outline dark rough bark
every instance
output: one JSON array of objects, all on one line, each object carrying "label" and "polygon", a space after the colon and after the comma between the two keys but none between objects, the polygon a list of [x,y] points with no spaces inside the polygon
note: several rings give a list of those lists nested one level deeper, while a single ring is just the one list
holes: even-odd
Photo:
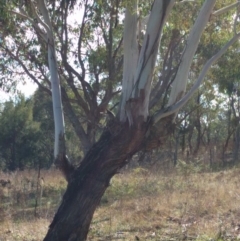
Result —
[{"label": "dark rough bark", "polygon": [[93,214],[110,182],[111,177],[118,172],[118,170],[126,164],[126,160],[139,150],[141,148],[149,123],[145,123],[141,121],[136,125],[129,128],[127,124],[122,124],[114,120],[113,123],[108,126],[97,143],[91,148],[85,157],[80,166],[76,169],[72,175],[60,206],[51,224],[47,235],[43,241],[81,241],[86,240],[87,235]]},{"label": "dark rough bark", "polygon": [[156,129],[151,126],[151,120],[144,122],[140,118],[136,125],[129,127],[127,123],[123,124],[119,122],[115,119],[111,121],[99,140],[89,151],[78,168],[73,173],[71,177],[65,194],[64,195],[62,202],[49,228],[48,234],[43,241],[82,241],[86,240],[92,218],[95,211],[105,191],[109,185],[111,179],[127,162],[133,154],[140,150],[156,148],[161,143],[160,139],[162,139],[159,134],[161,132],[163,139],[171,129],[172,123],[168,121],[162,122],[162,130],[157,134]]}]

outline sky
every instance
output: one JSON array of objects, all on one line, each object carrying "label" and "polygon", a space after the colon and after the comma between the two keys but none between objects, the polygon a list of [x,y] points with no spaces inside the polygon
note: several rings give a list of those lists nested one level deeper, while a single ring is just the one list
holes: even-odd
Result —
[{"label": "sky", "polygon": [[[29,81],[25,84],[19,83],[17,86],[17,90],[22,93],[27,97],[29,97],[34,93],[37,88],[37,84],[33,83]],[[5,92],[1,89],[0,90],[0,102],[3,102],[8,100],[12,97],[14,97],[14,94],[7,93]]]}]

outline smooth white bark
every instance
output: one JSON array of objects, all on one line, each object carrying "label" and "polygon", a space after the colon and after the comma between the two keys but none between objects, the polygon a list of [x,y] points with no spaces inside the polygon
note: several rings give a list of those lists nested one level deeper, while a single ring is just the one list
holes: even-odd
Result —
[{"label": "smooth white bark", "polygon": [[205,0],[205,1],[196,20],[194,25],[191,30],[189,36],[187,40],[186,46],[183,54],[181,60],[175,79],[173,83],[168,103],[168,107],[169,106],[173,104],[179,100],[183,95],[185,93],[188,79],[188,76],[192,61],[196,51],[199,44],[200,38],[208,22],[213,9],[216,2],[216,0]]},{"label": "smooth white bark", "polygon": [[55,131],[54,156],[56,160],[61,154],[65,155],[65,141],[64,137],[65,131],[64,119],[63,112],[61,96],[60,81],[58,74],[56,55],[55,45],[53,32],[50,18],[45,4],[44,0],[38,0],[37,3],[38,3],[38,7],[42,14],[43,15],[44,23],[43,27],[45,27],[47,33],[48,55],[48,59],[50,74],[52,94],[53,108],[54,117]]},{"label": "smooth white bark", "polygon": [[34,16],[38,21],[40,25],[44,28],[46,32],[43,32],[32,18],[28,16],[26,12],[22,8],[18,8],[20,12],[13,11],[11,12],[15,14],[30,21],[47,44],[48,46],[48,59],[50,75],[52,92],[52,96],[54,117],[55,135],[54,149],[54,153],[55,161],[60,154],[65,155],[65,128],[61,96],[60,81],[58,74],[57,65],[55,45],[54,40],[54,36],[51,21],[44,0],[37,0],[37,7],[43,16],[43,20],[39,17],[35,8],[34,4],[30,1],[30,2]]},{"label": "smooth white bark", "polygon": [[165,109],[161,110],[155,114],[153,119],[154,123],[156,123],[161,119],[175,113],[186,104],[187,101],[192,97],[195,92],[199,87],[203,81],[208,71],[213,64],[227,51],[229,47],[233,45],[238,39],[239,41],[240,34],[240,33],[236,35],[220,49],[218,53],[208,60],[201,71],[199,76],[197,80],[188,93],[180,100],[176,103],[170,106],[169,106]]},{"label": "smooth white bark", "polygon": [[135,83],[134,80],[134,76],[137,66],[138,59],[139,55],[139,52],[137,40],[137,35],[138,11],[137,9],[138,1],[136,1],[133,10],[130,10],[126,9],[125,16],[124,25],[123,46],[124,60],[123,69],[122,92],[122,97],[120,111],[120,120],[123,122],[127,121],[126,120],[125,106],[127,101],[130,97]]},{"label": "smooth white bark", "polygon": [[[124,42],[125,40],[124,49],[124,59],[125,63],[128,67],[124,67],[123,80],[123,96],[121,104],[120,119],[121,121],[125,121],[127,118],[131,126],[133,123],[133,117],[132,110],[131,101],[140,101],[138,107],[134,111],[134,116],[143,116],[145,120],[148,116],[148,112],[149,100],[152,78],[159,46],[161,36],[163,27],[172,7],[173,7],[175,0],[168,0],[164,1],[160,0],[155,0],[153,4],[151,14],[150,14],[144,39],[137,65],[135,68],[136,63],[135,62],[136,58],[132,58],[133,54],[129,49],[133,44],[134,47],[133,52],[136,53],[135,43],[137,23],[135,21],[133,25],[129,25],[132,23],[127,21],[128,19],[125,20],[125,24],[130,26],[126,26],[125,25],[125,29],[129,28],[134,25],[134,32],[131,33],[130,30],[124,32]],[[131,43],[132,39],[134,39],[134,44]],[[127,91],[125,86],[129,86]],[[130,66],[129,62],[133,62]],[[134,68],[130,67],[134,65]],[[134,34],[134,36],[129,36]],[[127,18],[127,12],[126,15]]]},{"label": "smooth white bark", "polygon": [[132,94],[132,98],[143,98],[143,102],[138,114],[143,116],[145,120],[148,116],[149,99],[154,68],[155,66],[157,53],[158,53],[160,41],[162,33],[163,27],[170,12],[174,4],[175,0],[166,1],[164,2],[159,0],[155,0],[153,4],[151,13],[149,17],[148,23],[145,36],[138,63],[135,79],[136,84],[134,90]]}]

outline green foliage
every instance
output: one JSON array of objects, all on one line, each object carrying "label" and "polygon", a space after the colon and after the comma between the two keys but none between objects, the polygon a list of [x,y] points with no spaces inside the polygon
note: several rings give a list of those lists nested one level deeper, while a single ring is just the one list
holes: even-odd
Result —
[{"label": "green foliage", "polygon": [[20,96],[19,99],[7,101],[3,106],[0,118],[0,146],[1,164],[5,169],[14,170],[18,168],[22,169],[26,165],[32,165],[38,161],[36,155],[35,155],[38,151],[37,143],[39,131],[39,124],[33,121],[32,114],[32,102],[29,100],[25,100],[24,97]]},{"label": "green foliage", "polygon": [[54,142],[54,130],[53,111],[51,98],[46,93],[38,91],[36,91],[32,98],[33,103],[33,107],[32,111],[33,115],[33,120],[39,123],[39,144],[41,147],[41,166],[44,167],[49,167],[53,162],[54,157],[53,156],[53,147],[52,143]]},{"label": "green foliage", "polygon": [[12,16],[10,14],[9,10],[11,9],[12,5],[8,0],[0,0],[0,25],[2,28],[0,29],[3,29],[3,25],[6,32],[6,29],[8,29],[11,23]]}]

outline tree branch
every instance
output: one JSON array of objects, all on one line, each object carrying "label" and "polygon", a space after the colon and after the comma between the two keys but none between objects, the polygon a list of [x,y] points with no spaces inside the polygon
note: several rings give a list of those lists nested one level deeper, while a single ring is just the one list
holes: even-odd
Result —
[{"label": "tree branch", "polygon": [[211,16],[215,17],[224,13],[225,13],[230,10],[236,7],[240,4],[239,0],[238,2],[232,4],[222,8],[212,13]]},{"label": "tree branch", "polygon": [[78,60],[80,64],[82,71],[82,77],[84,80],[85,76],[85,72],[86,72],[83,60],[82,59],[81,49],[82,47],[82,41],[85,25],[85,19],[87,15],[87,8],[88,0],[86,0],[85,5],[84,13],[83,16],[82,20],[81,25],[79,36],[78,43]]},{"label": "tree branch", "polygon": [[37,13],[32,1],[30,0],[31,8],[34,15],[39,23],[44,27],[46,31],[49,31],[50,30],[48,25],[44,23]]},{"label": "tree branch", "polygon": [[46,92],[50,94],[51,94],[51,91],[39,82],[39,81],[29,70],[23,62],[23,61],[19,59],[19,57],[15,55],[10,51],[6,48],[5,49],[2,45],[2,47],[9,55],[10,56],[16,61],[17,61],[20,66],[22,67],[25,72],[39,87],[40,88],[44,90]]},{"label": "tree branch", "polygon": [[123,66],[122,92],[122,96],[120,108],[120,119],[122,122],[126,121],[127,116],[126,115],[125,106],[128,99],[129,99],[133,89],[135,83],[134,79],[134,75],[137,67],[137,63],[139,55],[139,52],[137,44],[137,20],[138,18],[137,13],[137,9],[138,1],[134,0],[134,8],[132,11],[126,8],[124,24],[123,45],[123,53],[124,57]]},{"label": "tree branch", "polygon": [[194,56],[196,51],[199,44],[200,38],[209,20],[210,15],[214,6],[215,6],[216,0],[205,0],[205,1],[195,22],[194,25],[191,30],[186,44],[185,50],[182,55],[180,65],[174,81],[172,87],[168,103],[168,106],[170,106],[180,99],[183,95],[185,93],[188,79],[188,75],[192,62]]},{"label": "tree branch", "polygon": [[233,45],[239,38],[240,37],[240,33],[236,35],[234,35],[234,36],[230,41],[225,44],[221,50],[210,59],[207,62],[204,66],[197,80],[188,93],[179,101],[177,103],[170,106],[164,109],[159,111],[153,116],[153,119],[154,125],[162,119],[175,113],[186,104],[187,101],[191,98],[194,93],[198,88],[201,84],[208,71],[213,64],[214,63],[227,51],[229,47]]},{"label": "tree branch", "polygon": [[21,13],[19,12],[14,11],[12,10],[11,12],[22,18],[26,19],[26,20],[30,21],[30,22],[35,28],[38,32],[45,42],[47,42],[47,38],[46,36],[39,27],[33,19],[28,16],[27,15],[22,9],[20,9]]}]

